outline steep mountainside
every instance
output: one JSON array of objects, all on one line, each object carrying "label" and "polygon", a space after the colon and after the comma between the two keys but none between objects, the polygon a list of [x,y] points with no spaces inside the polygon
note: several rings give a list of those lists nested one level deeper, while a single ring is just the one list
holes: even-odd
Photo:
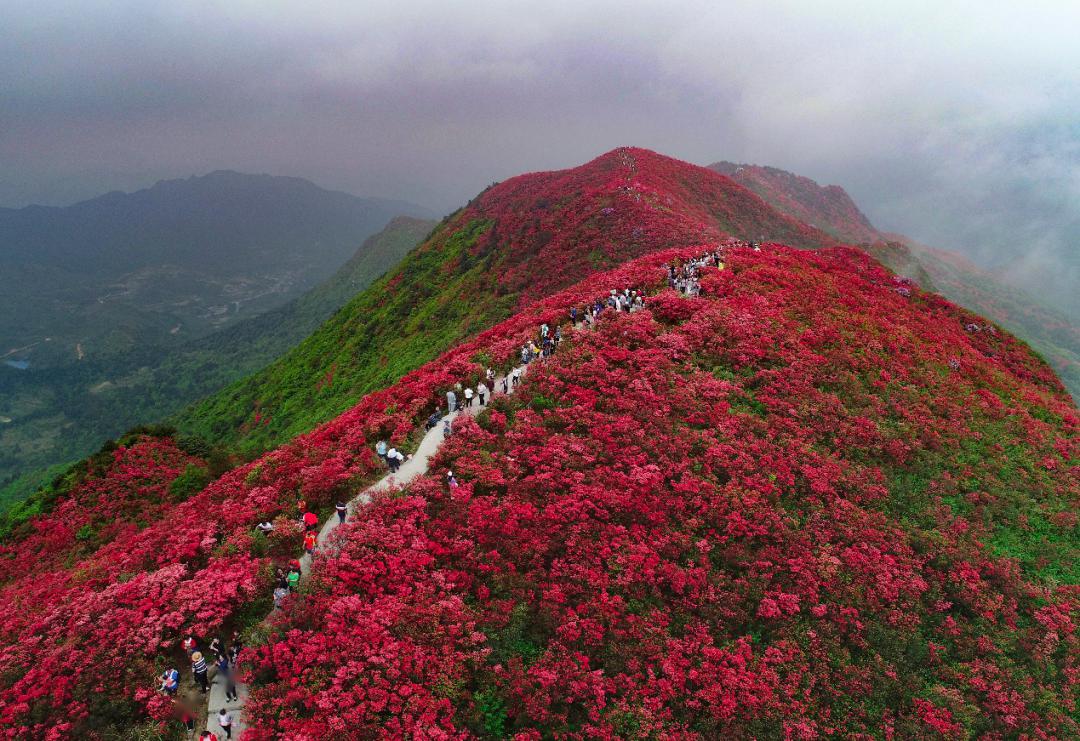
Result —
[{"label": "steep mountainside", "polygon": [[880,239],[880,235],[842,187],[834,185],[822,186],[808,178],[778,168],[721,161],[709,165],[709,168],[734,179],[760,196],[780,211],[823,230],[846,242],[855,244]]},{"label": "steep mountainside", "polygon": [[820,186],[814,181],[777,168],[718,161],[709,167],[730,177],[752,190],[781,211],[809,224],[813,224],[847,242],[862,245],[894,271],[915,279],[926,289],[940,292],[952,300],[990,318],[1014,332],[1046,357],[1064,381],[1075,398],[1080,398],[1080,324],[1060,311],[1044,304],[1037,296],[1011,283],[1007,272],[991,275],[955,253],[922,245],[904,236],[883,233],[874,228],[843,189],[837,186]]},{"label": "steep mountainside", "polygon": [[[890,274],[858,250],[726,247],[726,269],[703,268],[700,298],[685,298],[666,288],[667,265],[717,247],[713,242],[658,250],[525,307],[314,431],[216,479],[201,442],[133,436],[58,482],[34,519],[7,522],[0,579],[0,724],[14,736],[66,738],[139,731],[141,718],[167,718],[171,703],[155,691],[155,673],[184,658],[176,642],[190,629],[204,646],[211,636],[245,630],[251,738],[495,737],[548,738],[1076,737],[1079,669],[1077,411],[1048,366],[1004,331]],[[351,498],[383,470],[372,449],[379,438],[410,450],[418,427],[454,383],[474,384],[487,366],[506,371],[542,322],[564,322],[568,311],[629,285],[649,295],[644,311],[602,314],[595,330],[569,328],[555,356],[534,362],[521,388],[472,420],[463,417],[424,478],[363,506],[318,553],[306,586],[269,619],[272,570],[298,551],[297,502],[325,515],[337,500]],[[265,518],[277,525],[270,539],[253,530]]]},{"label": "steep mountainside", "polygon": [[401,202],[363,198],[322,189],[302,179],[224,172],[164,182],[134,193],[112,193],[67,207],[32,207],[0,211],[0,360],[51,368],[89,358],[108,359],[153,346],[176,346],[228,324],[281,305],[330,276],[364,240],[397,215],[428,216],[424,208]]},{"label": "steep mountainside", "polygon": [[102,441],[142,422],[163,419],[189,403],[265,366],[303,339],[356,294],[395,264],[433,228],[434,222],[398,216],[381,232],[369,238],[333,276],[292,302],[161,354],[159,348],[149,348],[104,362],[93,356],[76,365],[46,370],[0,368],[0,414],[6,422],[0,423],[0,473],[0,507],[23,498],[38,485],[39,476],[19,474],[54,462],[75,460],[100,446]]},{"label": "steep mountainside", "polygon": [[198,404],[178,417],[176,425],[217,443],[237,444],[247,450],[264,450],[338,414],[370,390],[386,386],[459,341],[507,317],[528,302],[574,283],[592,273],[653,250],[732,235],[756,239],[763,236],[803,247],[834,245],[836,239],[777,211],[747,189],[714,172],[641,149],[620,148],[571,170],[522,175],[490,188],[448,219],[393,272],[358,296],[310,338],[273,365]]}]

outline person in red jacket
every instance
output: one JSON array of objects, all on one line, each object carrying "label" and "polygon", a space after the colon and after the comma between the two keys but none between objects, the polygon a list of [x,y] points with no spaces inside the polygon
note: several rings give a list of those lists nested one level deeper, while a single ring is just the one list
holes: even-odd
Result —
[{"label": "person in red jacket", "polygon": [[317,544],[317,535],[314,531],[310,531],[305,535],[304,544],[305,551],[309,554],[313,554]]}]

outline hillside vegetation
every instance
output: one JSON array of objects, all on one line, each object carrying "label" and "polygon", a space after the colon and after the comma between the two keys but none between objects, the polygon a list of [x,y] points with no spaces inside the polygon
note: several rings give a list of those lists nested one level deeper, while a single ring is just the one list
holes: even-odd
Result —
[{"label": "hillside vegetation", "polygon": [[357,248],[354,255],[327,280],[289,303],[163,353],[157,346],[106,360],[91,356],[79,363],[43,370],[33,368],[23,371],[0,367],[0,412],[10,420],[0,426],[0,508],[23,498],[58,472],[56,467],[42,473],[34,470],[52,463],[75,460],[100,446],[102,442],[140,423],[162,419],[195,400],[258,370],[301,341],[358,292],[392,267],[433,228],[433,222],[399,216]]},{"label": "hillside vegetation", "polygon": [[640,149],[620,148],[572,170],[526,174],[491,187],[446,220],[392,272],[360,294],[314,334],[271,366],[193,406],[175,419],[176,426],[216,443],[234,446],[250,454],[276,445],[344,411],[370,390],[387,387],[404,374],[532,301],[575,283],[590,274],[654,250],[732,235],[754,238],[761,234],[805,248],[836,244],[836,239],[777,211],[747,189],[711,171]]},{"label": "hillside vegetation", "polygon": [[[206,638],[235,627],[247,630],[253,738],[361,738],[432,734],[471,737],[802,737],[858,734],[901,737],[1075,736],[1078,667],[1076,409],[1047,365],[1004,331],[971,331],[989,323],[895,277],[856,250],[727,247],[727,269],[704,273],[701,298],[686,299],[665,288],[665,265],[712,248],[716,243],[659,250],[528,306],[311,432],[216,479],[204,446],[188,438],[132,437],[73,472],[41,514],[10,529],[1,553],[22,568],[5,570],[0,595],[0,723],[16,734],[88,737],[170,713],[168,700],[153,692],[155,671],[176,660],[177,640],[188,629]],[[357,493],[382,470],[371,446],[383,437],[408,449],[418,426],[455,382],[474,383],[487,366],[506,370],[539,326],[626,285],[650,294],[645,311],[602,316],[597,329],[574,331],[553,358],[534,365],[518,393],[460,427],[437,455],[432,471],[405,491],[375,498],[323,546],[306,589],[267,622],[272,567],[297,553],[296,502],[320,511]],[[266,518],[278,524],[269,540],[252,527]],[[444,488],[451,467],[461,486]]]},{"label": "hillside vegetation", "polygon": [[[1063,309],[1049,305],[1043,296],[1010,282],[1008,269],[993,275],[955,253],[922,245],[907,237],[879,232],[843,189],[835,185],[821,186],[812,180],[777,168],[718,161],[708,166],[752,190],[780,211],[826,231],[843,241],[861,246],[894,271],[917,280],[923,288],[941,293],[950,299],[1001,324],[1030,344],[1048,360],[1063,380],[1075,399],[1080,398],[1080,324]],[[1016,254],[1017,262],[1022,261],[1024,254]]]}]

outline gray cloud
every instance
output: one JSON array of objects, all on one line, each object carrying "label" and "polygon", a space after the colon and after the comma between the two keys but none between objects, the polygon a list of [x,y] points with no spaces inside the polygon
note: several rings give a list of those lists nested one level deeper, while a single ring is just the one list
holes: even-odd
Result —
[{"label": "gray cloud", "polygon": [[700,163],[723,159],[773,164],[847,187],[879,226],[965,252],[989,265],[1021,259],[1023,272],[1037,276],[1051,266],[1065,290],[1075,288],[1077,221],[1080,210],[1080,47],[1074,39],[1080,7],[1068,2],[713,2],[662,3],[594,2],[155,2],[108,0],[76,2],[0,2],[0,203],[59,202],[222,167],[307,176],[324,185],[364,194],[411,198],[449,211],[488,183],[523,171],[573,165],[620,144],[637,144]]}]

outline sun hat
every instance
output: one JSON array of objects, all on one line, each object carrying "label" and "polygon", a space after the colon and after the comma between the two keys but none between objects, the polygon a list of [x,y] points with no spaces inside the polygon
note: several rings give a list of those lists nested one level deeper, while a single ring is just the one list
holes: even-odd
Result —
[{"label": "sun hat", "polygon": [[203,655],[198,651],[194,651],[191,657],[194,662],[196,662],[200,661],[203,657]]}]

